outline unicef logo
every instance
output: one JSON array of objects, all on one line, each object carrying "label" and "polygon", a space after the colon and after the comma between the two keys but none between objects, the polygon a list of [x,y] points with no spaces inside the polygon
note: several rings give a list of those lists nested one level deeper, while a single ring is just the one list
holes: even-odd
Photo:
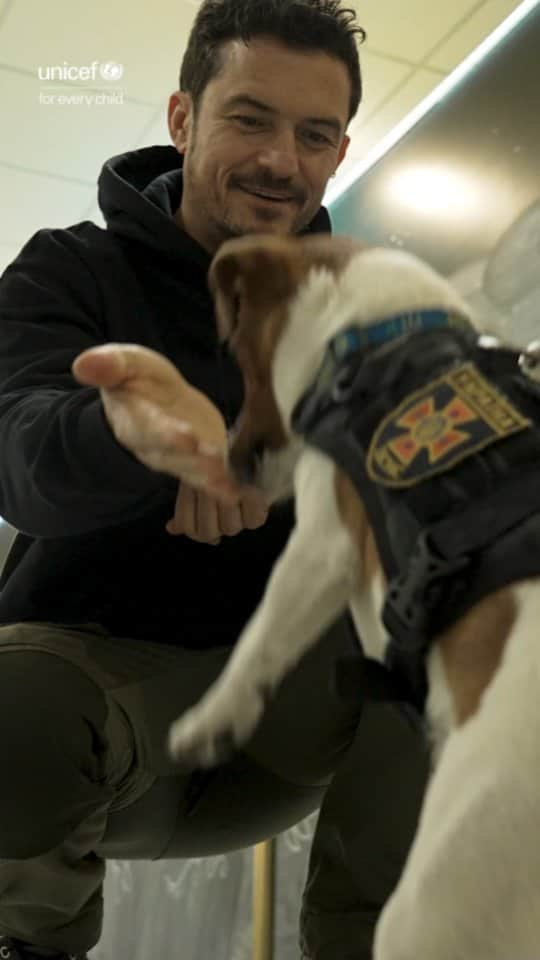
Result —
[{"label": "unicef logo", "polygon": [[123,65],[115,62],[107,62],[102,64],[99,69],[100,74],[103,79],[110,82],[114,82],[120,80],[123,75],[124,69]]}]

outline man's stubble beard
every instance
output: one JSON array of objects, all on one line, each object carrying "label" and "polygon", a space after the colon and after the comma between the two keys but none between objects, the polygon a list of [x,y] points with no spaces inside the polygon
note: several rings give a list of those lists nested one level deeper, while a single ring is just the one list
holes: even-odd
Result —
[{"label": "man's stubble beard", "polygon": [[[192,171],[196,171],[197,167],[196,155],[198,146],[197,132],[197,122],[195,121],[193,129],[193,139],[186,152],[184,160],[184,182],[189,185],[190,194],[195,200],[208,233],[210,242],[216,251],[226,240],[265,232],[264,221],[245,227],[234,220],[233,215],[228,213],[226,199],[224,200],[225,206],[223,214],[219,217],[214,214],[208,205],[206,199],[208,192],[207,184],[199,181]],[[287,235],[296,235],[306,228],[314,217],[302,216],[299,222],[293,221]],[[220,203],[216,196],[216,204]]]},{"label": "man's stubble beard", "polygon": [[[188,186],[192,206],[197,205],[199,223],[204,223],[205,230],[216,250],[228,239],[243,236],[246,232],[229,217],[225,209],[224,215],[217,216],[208,203],[208,184],[197,177],[197,142],[195,129],[193,140],[185,155],[184,162],[184,183]],[[213,198],[218,205],[218,199],[212,194]]]}]

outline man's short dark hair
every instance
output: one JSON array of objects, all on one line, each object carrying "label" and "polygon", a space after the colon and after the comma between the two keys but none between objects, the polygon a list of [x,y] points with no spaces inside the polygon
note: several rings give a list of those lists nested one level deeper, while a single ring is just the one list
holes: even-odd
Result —
[{"label": "man's short dark hair", "polygon": [[365,31],[357,24],[355,10],[341,7],[341,0],[203,0],[191,31],[180,74],[180,89],[191,95],[196,117],[203,93],[209,83],[219,75],[224,63],[222,53],[223,46],[227,41],[240,40],[247,44],[252,37],[264,35],[269,36],[293,49],[322,52],[341,60],[347,67],[351,82],[351,91],[348,122],[356,115],[362,96],[362,83],[356,35],[361,43],[366,39]]}]

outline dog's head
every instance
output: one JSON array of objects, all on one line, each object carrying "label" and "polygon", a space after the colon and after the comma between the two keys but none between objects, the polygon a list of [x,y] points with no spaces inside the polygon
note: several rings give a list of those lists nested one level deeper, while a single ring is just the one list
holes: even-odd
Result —
[{"label": "dog's head", "polygon": [[361,249],[360,244],[348,237],[330,238],[326,236],[288,237],[261,234],[230,240],[221,247],[209,270],[209,287],[214,298],[219,337],[226,340],[243,374],[245,394],[243,408],[234,430],[230,456],[231,467],[240,480],[254,482],[276,497],[289,494],[300,442],[291,436],[286,418],[280,410],[275,390],[274,367],[276,352],[289,320],[291,304],[295,301],[310,270],[318,266],[338,271],[356,250]]}]

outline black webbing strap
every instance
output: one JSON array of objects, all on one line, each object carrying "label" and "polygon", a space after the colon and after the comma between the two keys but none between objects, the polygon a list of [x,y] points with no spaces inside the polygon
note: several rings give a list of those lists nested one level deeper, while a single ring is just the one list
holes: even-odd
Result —
[{"label": "black webbing strap", "polygon": [[[466,587],[466,570],[478,554],[532,515],[540,511],[540,486],[537,473],[526,472],[483,501],[476,501],[458,516],[452,515],[420,534],[405,571],[390,581],[383,613],[383,622],[397,643],[409,649],[424,649],[435,619],[438,632],[452,623],[453,612],[445,602],[445,596],[456,579]],[[453,589],[454,606],[457,597]]]}]

